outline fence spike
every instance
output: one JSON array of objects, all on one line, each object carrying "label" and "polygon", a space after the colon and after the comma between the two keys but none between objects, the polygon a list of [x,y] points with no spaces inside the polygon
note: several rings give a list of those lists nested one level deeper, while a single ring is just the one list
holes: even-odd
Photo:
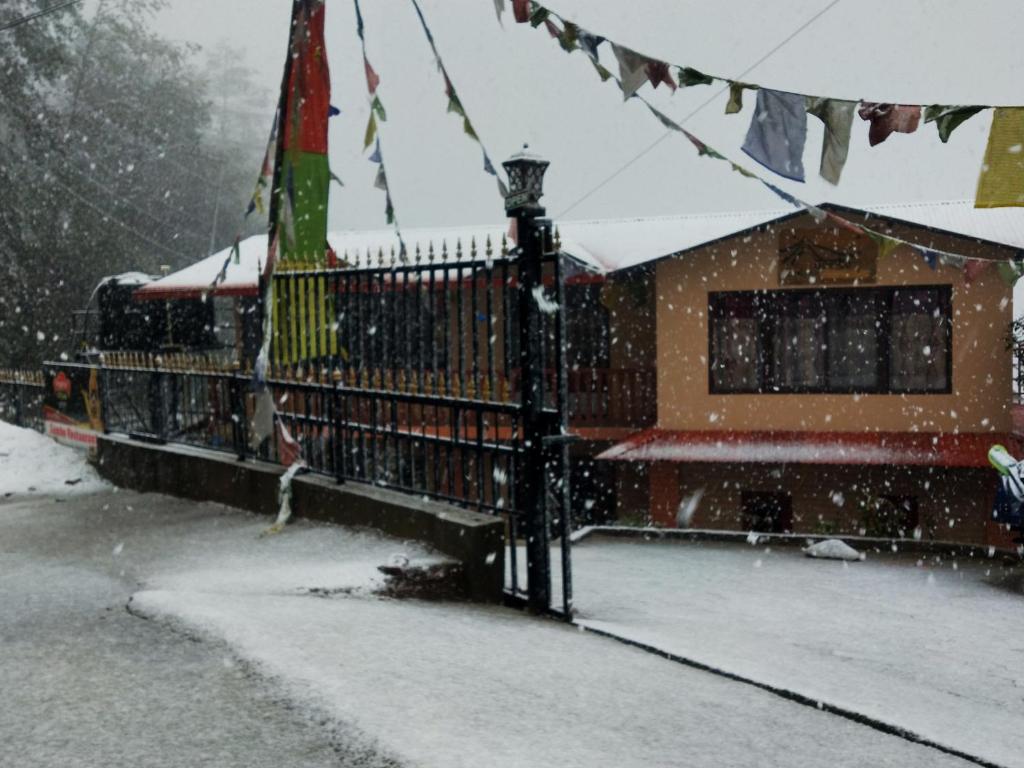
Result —
[{"label": "fence spike", "polygon": [[448,251],[446,241],[446,239],[443,239],[442,242],[441,259],[442,263],[446,263],[448,260]]},{"label": "fence spike", "polygon": [[419,265],[421,261],[421,249],[418,240],[415,245],[414,261],[416,265]]},{"label": "fence spike", "polygon": [[475,261],[477,257],[477,245],[476,241],[475,236],[471,236],[470,247],[470,260]]},{"label": "fence spike", "polygon": [[456,261],[461,261],[463,254],[463,249],[461,241],[461,237],[457,237],[456,244],[455,257]]},{"label": "fence spike", "polygon": [[561,239],[560,230],[557,224],[555,228],[554,239],[554,250],[556,254],[561,252],[562,243]]},{"label": "fence spike", "polygon": [[501,245],[501,257],[503,258],[507,257],[509,252],[508,245],[508,239],[506,234],[502,232]]}]

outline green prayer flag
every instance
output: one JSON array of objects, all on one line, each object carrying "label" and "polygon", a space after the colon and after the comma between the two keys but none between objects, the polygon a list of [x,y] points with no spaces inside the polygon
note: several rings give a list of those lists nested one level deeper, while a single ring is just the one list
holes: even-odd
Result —
[{"label": "green prayer flag", "polygon": [[933,105],[925,108],[924,122],[936,122],[940,140],[945,144],[954,130],[971,117],[985,108],[981,106],[955,106]]},{"label": "green prayer flag", "polygon": [[387,120],[385,109],[379,97],[380,96],[375,96],[371,104],[371,107],[373,111],[383,123]]},{"label": "green prayer flag", "polygon": [[713,84],[714,80],[713,78],[699,71],[689,67],[681,67],[678,72],[679,84],[684,87],[688,87],[698,85],[708,85]]},{"label": "green prayer flag", "polygon": [[454,113],[466,119],[466,114],[460,100],[453,90],[449,99],[447,110],[450,113]]},{"label": "green prayer flag", "polygon": [[537,5],[529,19],[529,23],[535,28],[539,26],[547,20],[550,16],[550,12],[544,7]]},{"label": "green prayer flag", "polygon": [[578,36],[578,26],[568,21],[564,21],[562,34],[560,35],[559,40],[561,47],[568,52],[574,51],[578,46],[577,42]]},{"label": "green prayer flag", "polygon": [[479,142],[479,139],[468,117],[465,117],[463,126],[465,133],[469,136],[475,140]]},{"label": "green prayer flag", "polygon": [[997,269],[1001,278],[1012,288],[1024,273],[1024,266],[1018,261],[1009,260],[998,263]]}]

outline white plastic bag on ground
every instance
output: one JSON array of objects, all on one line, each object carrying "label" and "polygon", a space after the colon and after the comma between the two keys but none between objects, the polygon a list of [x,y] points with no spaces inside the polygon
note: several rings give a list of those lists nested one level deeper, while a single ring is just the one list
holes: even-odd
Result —
[{"label": "white plastic bag on ground", "polygon": [[802,550],[807,557],[853,561],[863,560],[865,556],[839,539],[827,539],[808,546]]}]

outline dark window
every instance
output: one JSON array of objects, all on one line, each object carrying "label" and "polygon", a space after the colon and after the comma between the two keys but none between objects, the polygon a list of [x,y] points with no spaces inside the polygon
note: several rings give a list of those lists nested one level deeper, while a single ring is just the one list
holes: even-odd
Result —
[{"label": "dark window", "polygon": [[947,286],[763,291],[716,293],[709,294],[709,380],[711,393],[947,393],[951,391],[951,288]]}]

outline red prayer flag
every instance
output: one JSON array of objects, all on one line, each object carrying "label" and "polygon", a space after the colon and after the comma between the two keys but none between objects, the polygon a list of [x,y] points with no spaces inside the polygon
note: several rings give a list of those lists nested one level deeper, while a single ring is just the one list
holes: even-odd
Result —
[{"label": "red prayer flag", "polygon": [[366,56],[364,54],[364,65],[367,82],[368,90],[371,95],[375,95],[375,94],[380,82],[380,78],[375,71]]},{"label": "red prayer flag", "polygon": [[964,269],[964,279],[968,285],[978,278],[990,264],[991,262],[983,260],[973,259],[969,259],[965,262]]},{"label": "red prayer flag", "polygon": [[513,0],[513,9],[515,21],[518,23],[527,23],[530,18],[530,0]]},{"label": "red prayer flag", "polygon": [[657,88],[659,84],[665,83],[673,92],[678,88],[670,73],[669,67],[667,63],[653,60],[647,63],[645,70],[649,80],[653,87]]}]

